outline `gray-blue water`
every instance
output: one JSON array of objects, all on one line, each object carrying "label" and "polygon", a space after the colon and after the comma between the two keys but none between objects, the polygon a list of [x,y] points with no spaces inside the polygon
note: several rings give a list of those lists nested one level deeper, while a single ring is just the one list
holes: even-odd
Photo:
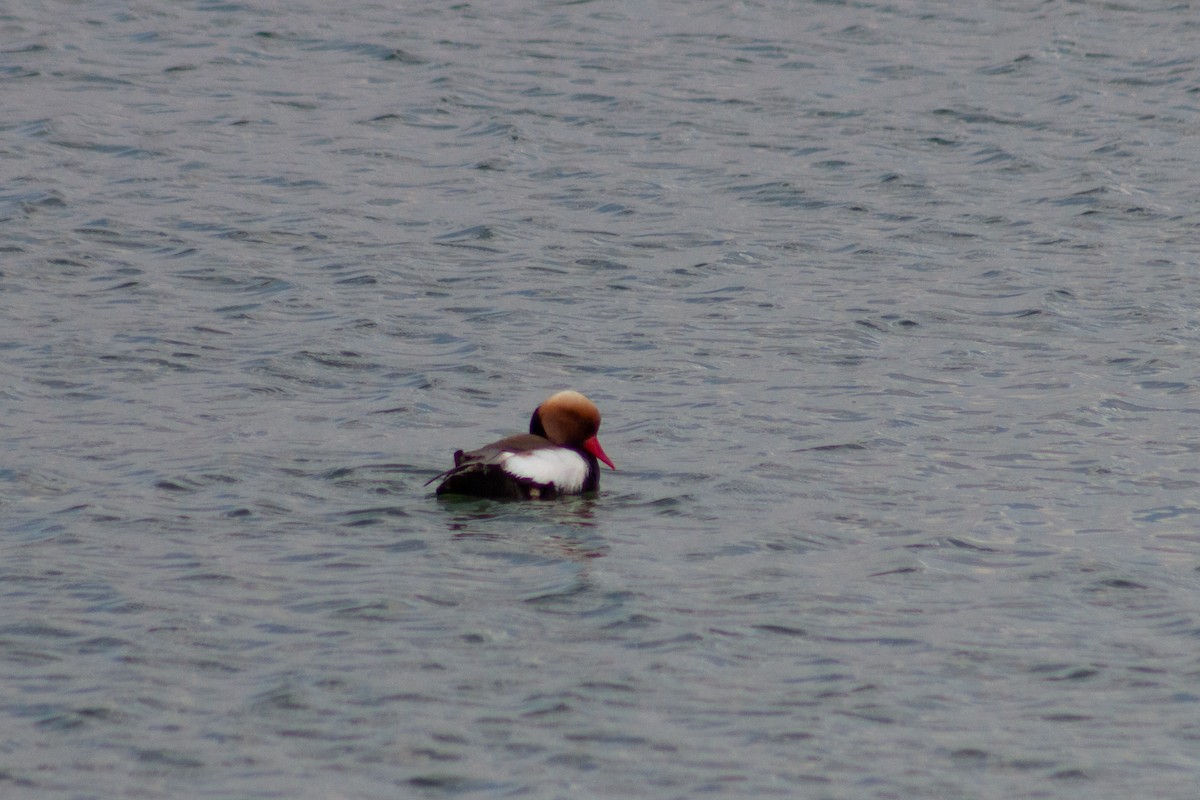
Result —
[{"label": "gray-blue water", "polygon": [[[1195,798],[1200,772],[1200,11],[1194,3],[931,0],[884,2],[187,2],[30,0],[0,8],[0,793],[5,798],[1014,798]],[[450,465],[451,452],[522,430],[536,402],[566,386],[588,393],[605,414],[600,439],[616,464],[596,497],[540,504],[435,501],[424,481]]]}]

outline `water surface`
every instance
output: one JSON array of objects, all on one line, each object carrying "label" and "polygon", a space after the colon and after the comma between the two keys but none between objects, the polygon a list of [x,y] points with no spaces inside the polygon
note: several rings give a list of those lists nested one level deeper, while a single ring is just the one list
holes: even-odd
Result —
[{"label": "water surface", "polygon": [[[1197,20],[1188,4],[904,2],[496,3],[480,4],[28,3],[1,13],[0,374],[5,413],[0,482],[0,785],[5,798],[441,797],[1192,798],[1200,775],[1198,403]],[[596,496],[538,505],[435,500],[424,481],[449,466],[452,451],[520,430],[541,398],[566,386],[586,392],[606,415],[600,438],[617,465]]]}]

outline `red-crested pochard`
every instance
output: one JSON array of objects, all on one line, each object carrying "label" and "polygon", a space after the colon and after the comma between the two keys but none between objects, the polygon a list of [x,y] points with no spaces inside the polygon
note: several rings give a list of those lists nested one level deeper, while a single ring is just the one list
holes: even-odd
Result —
[{"label": "red-crested pochard", "polygon": [[455,467],[427,481],[443,479],[436,489],[437,495],[454,494],[503,499],[549,499],[562,495],[579,494],[598,490],[598,459],[615,469],[596,437],[602,418],[596,406],[582,394],[574,391],[562,391],[551,396],[536,408],[532,415],[528,434],[513,435],[469,452],[455,451]]}]

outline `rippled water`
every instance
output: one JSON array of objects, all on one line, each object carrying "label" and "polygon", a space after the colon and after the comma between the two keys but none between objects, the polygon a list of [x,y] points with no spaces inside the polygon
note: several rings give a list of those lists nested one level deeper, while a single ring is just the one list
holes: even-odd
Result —
[{"label": "rippled water", "polygon": [[[1196,180],[1199,18],[1189,3],[901,2],[423,3],[25,2],[0,11],[0,341],[4,436],[0,477],[0,794],[7,798],[363,798],[428,797],[1193,798],[1200,775],[1200,401],[1200,192]],[[535,505],[435,500],[424,481],[449,465],[452,451],[522,429],[535,403],[563,386],[587,392],[606,414],[600,439],[616,463],[596,497]]]}]

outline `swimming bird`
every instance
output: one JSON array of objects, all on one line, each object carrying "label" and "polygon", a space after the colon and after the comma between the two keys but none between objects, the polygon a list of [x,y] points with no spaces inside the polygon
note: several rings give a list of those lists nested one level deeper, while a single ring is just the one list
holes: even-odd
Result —
[{"label": "swimming bird", "polygon": [[468,452],[459,450],[454,453],[455,467],[429,480],[426,485],[442,478],[436,490],[437,495],[454,494],[503,499],[550,499],[563,495],[580,494],[598,490],[599,460],[616,470],[596,438],[601,418],[597,406],[577,391],[561,391],[548,398],[535,409],[531,417],[528,434],[513,435]]}]

